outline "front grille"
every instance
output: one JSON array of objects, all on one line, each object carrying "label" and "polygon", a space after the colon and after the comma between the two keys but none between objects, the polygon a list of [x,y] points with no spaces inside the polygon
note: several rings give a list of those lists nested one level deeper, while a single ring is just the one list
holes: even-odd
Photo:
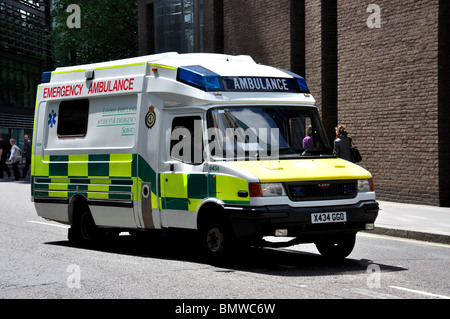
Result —
[{"label": "front grille", "polygon": [[293,201],[305,201],[320,200],[343,199],[355,198],[357,194],[357,180],[338,180],[336,181],[323,181],[301,182],[290,182],[286,183],[286,187],[289,198]]}]

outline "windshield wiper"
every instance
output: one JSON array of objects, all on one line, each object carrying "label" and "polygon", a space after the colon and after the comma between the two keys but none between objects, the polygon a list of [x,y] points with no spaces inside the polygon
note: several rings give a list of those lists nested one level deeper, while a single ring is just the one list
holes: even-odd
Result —
[{"label": "windshield wiper", "polygon": [[335,157],[331,153],[330,149],[321,147],[322,148],[308,148],[304,149],[302,148],[298,149],[288,148],[280,148],[279,151],[279,155],[280,157],[289,158],[312,157]]},{"label": "windshield wiper", "polygon": [[304,156],[313,155],[328,156],[332,155],[330,152],[329,148],[322,148],[322,147],[317,149],[315,148],[305,148],[301,155]]},{"label": "windshield wiper", "polygon": [[279,148],[278,151],[280,155],[294,155],[298,154],[295,150],[289,147],[284,147],[286,148]]}]

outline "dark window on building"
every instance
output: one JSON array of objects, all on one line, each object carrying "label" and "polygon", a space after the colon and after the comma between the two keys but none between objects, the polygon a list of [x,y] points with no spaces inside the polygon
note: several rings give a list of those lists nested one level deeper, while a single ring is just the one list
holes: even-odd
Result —
[{"label": "dark window on building", "polygon": [[85,99],[80,100],[76,100],[66,101],[61,102],[59,107],[58,122],[58,126],[57,131],[58,137],[81,137],[86,135],[88,122],[89,108],[89,100]]}]

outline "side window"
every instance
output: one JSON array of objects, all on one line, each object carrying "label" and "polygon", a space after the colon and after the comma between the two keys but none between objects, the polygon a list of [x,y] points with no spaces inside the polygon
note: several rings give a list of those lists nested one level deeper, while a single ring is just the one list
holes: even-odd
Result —
[{"label": "side window", "polygon": [[199,164],[203,162],[203,143],[202,124],[202,120],[200,116],[187,116],[185,117],[178,117],[174,118],[172,124],[170,148],[170,154],[171,158],[187,163],[194,164]]},{"label": "side window", "polygon": [[88,122],[89,110],[89,100],[85,99],[76,100],[64,101],[60,103],[59,108],[58,122],[57,133],[58,137],[82,137],[86,135]]}]

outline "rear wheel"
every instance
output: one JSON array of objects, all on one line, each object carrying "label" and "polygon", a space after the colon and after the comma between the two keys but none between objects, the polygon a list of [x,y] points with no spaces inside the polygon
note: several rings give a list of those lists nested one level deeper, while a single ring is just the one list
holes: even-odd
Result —
[{"label": "rear wheel", "polygon": [[356,234],[350,234],[334,239],[329,239],[318,241],[315,244],[322,256],[328,259],[333,260],[340,260],[346,258],[352,251],[354,247],[356,239]]},{"label": "rear wheel", "polygon": [[89,209],[85,208],[83,210],[79,211],[79,213],[75,215],[72,225],[69,230],[68,235],[69,241],[79,244],[84,245],[88,245],[96,242],[103,237],[102,233],[96,225],[91,213],[90,213]]}]

